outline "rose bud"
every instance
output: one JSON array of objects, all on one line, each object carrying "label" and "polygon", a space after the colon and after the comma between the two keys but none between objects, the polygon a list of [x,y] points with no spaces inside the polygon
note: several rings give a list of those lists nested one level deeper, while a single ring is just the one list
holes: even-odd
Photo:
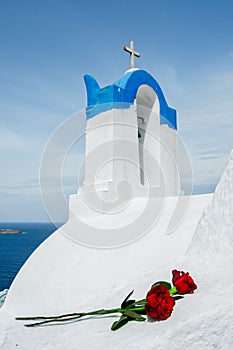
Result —
[{"label": "rose bud", "polygon": [[193,293],[193,292],[197,287],[197,286],[192,278],[187,271],[187,273],[186,273],[182,271],[173,270],[172,272],[173,276],[173,283],[176,288],[178,293],[181,294]]},{"label": "rose bud", "polygon": [[146,313],[152,318],[158,320],[164,320],[170,317],[171,313],[172,313],[175,302],[174,298],[170,296],[169,290],[164,286],[160,284],[152,288],[147,294],[145,308]]}]

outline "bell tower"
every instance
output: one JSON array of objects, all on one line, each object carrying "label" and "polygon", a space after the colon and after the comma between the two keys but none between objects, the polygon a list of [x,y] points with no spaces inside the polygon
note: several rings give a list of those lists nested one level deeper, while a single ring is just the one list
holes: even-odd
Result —
[{"label": "bell tower", "polygon": [[88,75],[84,76],[87,91],[86,126],[85,180],[83,186],[90,189],[94,186],[96,190],[108,191],[110,185],[120,181],[129,181],[139,195],[143,195],[144,189],[150,187],[153,194],[158,196],[165,191],[167,195],[173,196],[180,193],[180,184],[177,167],[178,161],[178,151],[177,132],[176,111],[168,106],[162,91],[158,83],[150,74],[143,70],[134,68],[129,70],[119,79],[109,86],[101,88],[95,79]]},{"label": "bell tower", "polygon": [[87,95],[85,143],[84,181],[78,190],[78,194],[70,196],[70,209],[75,213],[78,207],[80,212],[82,205],[76,203],[82,202],[85,207],[94,208],[102,212],[109,207],[108,203],[113,203],[114,208],[118,208],[122,203],[127,202],[133,198],[148,197],[161,197],[176,196],[181,194],[180,181],[180,174],[178,166],[178,143],[176,110],[168,106],[161,88],[156,80],[148,72],[134,67],[134,56],[141,56],[134,50],[134,46],[131,42],[130,48],[124,47],[126,51],[130,53],[130,69],[121,77],[112,84],[101,88],[95,78],[89,75],[84,76]]}]

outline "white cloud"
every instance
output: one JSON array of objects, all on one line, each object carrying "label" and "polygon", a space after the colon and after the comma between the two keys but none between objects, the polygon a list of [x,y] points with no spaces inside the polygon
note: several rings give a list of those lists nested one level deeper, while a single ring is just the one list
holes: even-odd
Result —
[{"label": "white cloud", "polygon": [[26,138],[12,130],[9,129],[2,125],[0,125],[0,152],[21,152],[27,150],[29,146],[29,144]]},{"label": "white cloud", "polygon": [[182,105],[182,98],[179,102],[180,107],[179,116],[179,123],[181,130],[181,134],[183,137],[191,155],[194,171],[194,182],[196,187],[211,184],[214,186],[219,180],[227,162],[228,155],[233,147],[233,98],[233,72],[230,70],[217,73],[207,74],[203,74],[193,81],[192,87],[188,87],[183,97],[183,108]]}]

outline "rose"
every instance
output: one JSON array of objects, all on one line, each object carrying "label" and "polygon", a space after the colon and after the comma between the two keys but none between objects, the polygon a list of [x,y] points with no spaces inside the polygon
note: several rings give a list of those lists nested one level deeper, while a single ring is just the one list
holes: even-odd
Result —
[{"label": "rose", "polygon": [[173,283],[176,288],[178,293],[181,294],[193,293],[193,292],[197,287],[197,286],[192,278],[187,271],[186,273],[182,271],[173,270],[172,272],[173,276]]},{"label": "rose", "polygon": [[171,316],[175,302],[174,298],[170,295],[169,291],[166,287],[161,284],[159,284],[155,286],[151,288],[151,289],[147,294],[145,308],[146,313],[152,318],[158,320],[164,320]]}]

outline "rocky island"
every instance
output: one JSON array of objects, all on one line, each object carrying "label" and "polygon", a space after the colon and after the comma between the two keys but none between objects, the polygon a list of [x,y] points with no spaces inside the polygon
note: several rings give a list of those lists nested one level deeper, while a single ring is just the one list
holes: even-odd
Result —
[{"label": "rocky island", "polygon": [[12,229],[8,229],[9,228],[5,229],[0,229],[0,234],[21,234],[24,233],[20,230]]}]

